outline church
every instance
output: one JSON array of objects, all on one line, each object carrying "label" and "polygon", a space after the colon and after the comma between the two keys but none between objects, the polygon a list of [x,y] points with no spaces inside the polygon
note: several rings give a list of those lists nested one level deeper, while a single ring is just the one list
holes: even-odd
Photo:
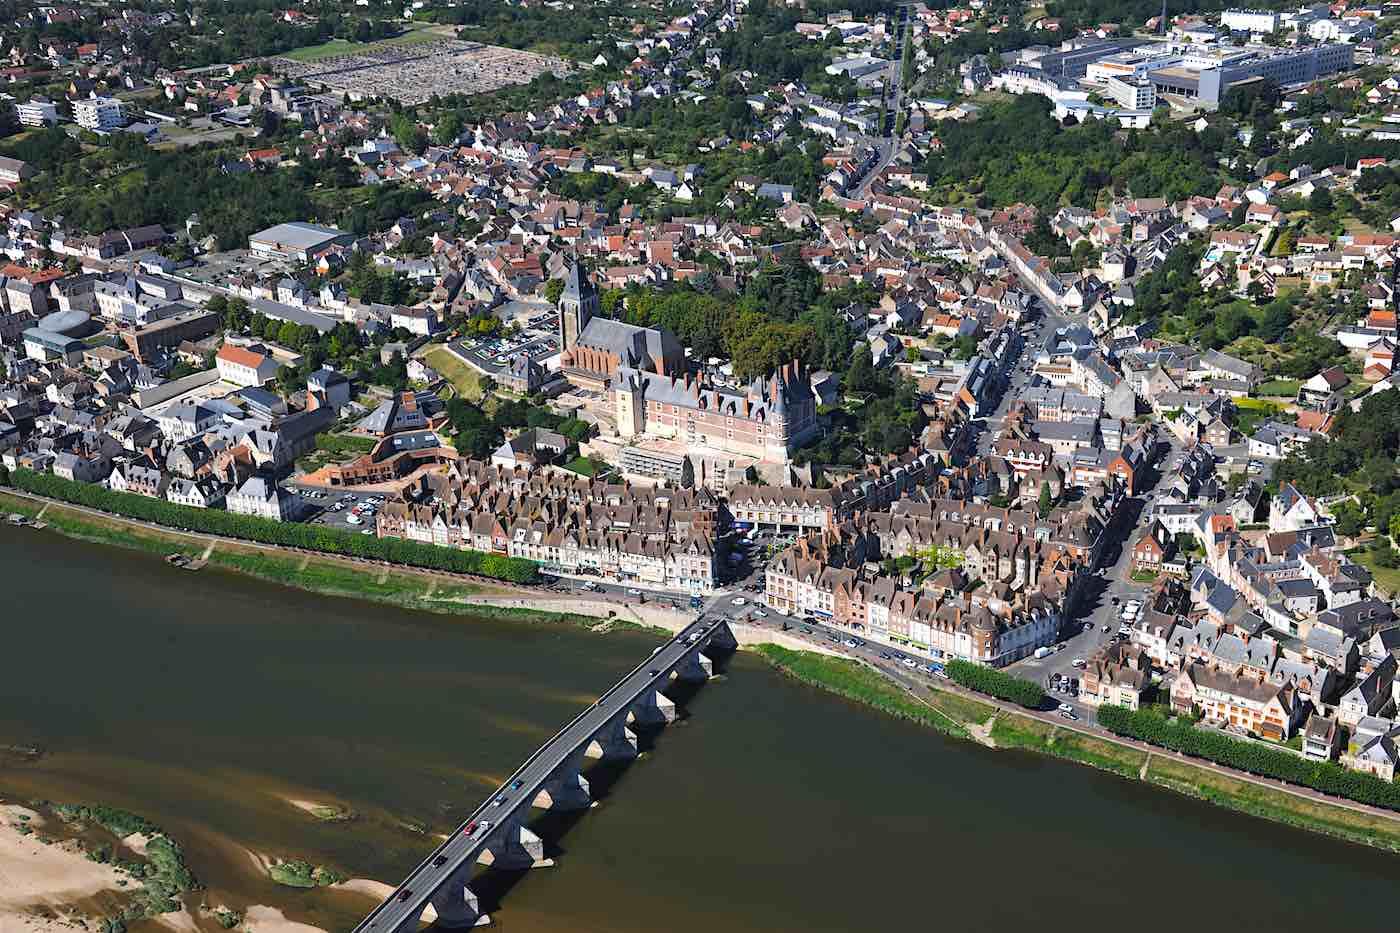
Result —
[{"label": "church", "polygon": [[686,369],[685,353],[675,335],[663,329],[646,328],[601,317],[597,290],[589,277],[576,262],[570,265],[559,300],[561,349],[560,370],[570,382],[581,387],[600,391],[605,389],[621,368],[637,369],[666,376],[681,375]]},{"label": "church", "polygon": [[807,372],[797,360],[741,388],[712,382],[704,374],[691,372],[678,338],[667,330],[641,327],[601,317],[597,292],[587,274],[575,263],[569,267],[560,297],[561,371],[571,384],[605,393],[620,436],[626,440],[664,439],[696,452],[708,450],[717,455],[748,458],[771,463],[787,463],[791,451],[821,433],[816,400]]}]

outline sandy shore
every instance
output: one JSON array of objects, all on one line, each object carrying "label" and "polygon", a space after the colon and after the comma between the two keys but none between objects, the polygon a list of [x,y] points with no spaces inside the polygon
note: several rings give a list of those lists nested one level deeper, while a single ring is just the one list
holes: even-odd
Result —
[{"label": "sandy shore", "polygon": [[31,816],[30,825],[41,824],[30,810],[13,805],[0,805],[0,930],[44,930],[69,928],[58,921],[42,921],[31,916],[36,909],[47,909],[62,916],[74,903],[108,891],[123,891],[118,881],[127,879],[112,867],[88,860],[76,843],[43,844],[33,835],[23,835],[14,827],[22,815]]},{"label": "sandy shore", "polygon": [[355,811],[345,805],[335,802],[318,801],[291,797],[282,797],[285,802],[300,811],[320,821],[333,822],[341,822],[353,820],[357,817]]},{"label": "sandy shore", "polygon": [[176,912],[157,915],[153,920],[155,924],[174,933],[201,933],[201,928],[187,908]]},{"label": "sandy shore", "polygon": [[322,928],[289,920],[278,908],[260,905],[256,905],[248,908],[244,915],[242,929],[250,933],[326,933]]},{"label": "sandy shore", "polygon": [[[363,895],[373,901],[383,901],[392,895],[396,889],[391,885],[383,882],[367,879],[353,879],[333,886],[330,890],[338,892],[349,892]],[[430,904],[425,907],[422,918],[425,923],[433,923],[437,917],[435,908]]]},{"label": "sandy shore", "polygon": [[141,833],[132,833],[121,840],[122,845],[129,849],[139,857],[144,858],[148,856],[147,847],[152,837],[146,835]]}]

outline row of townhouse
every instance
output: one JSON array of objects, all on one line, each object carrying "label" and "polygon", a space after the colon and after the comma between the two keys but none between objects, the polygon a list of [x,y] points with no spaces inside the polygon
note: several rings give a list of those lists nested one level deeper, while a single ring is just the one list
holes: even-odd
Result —
[{"label": "row of townhouse", "polygon": [[736,485],[728,493],[728,509],[736,527],[801,533],[831,529],[857,512],[882,509],[917,491],[938,482],[946,459],[931,451],[916,448],[902,455],[893,455],[827,489],[793,486]]},{"label": "row of townhouse", "polygon": [[1026,577],[1036,579],[1036,585],[990,581],[991,585],[970,590],[969,578],[958,569],[946,569],[931,576],[918,589],[908,588],[899,578],[868,570],[860,559],[850,564],[840,554],[841,549],[862,550],[837,536],[809,536],[788,549],[767,569],[765,595],[766,604],[787,614],[818,618],[862,635],[934,659],[959,659],[998,667],[1025,657],[1058,638],[1065,604],[1077,587],[1082,567],[1060,549],[1052,549]]},{"label": "row of townhouse", "polygon": [[486,510],[448,510],[400,501],[386,503],[377,516],[377,535],[382,538],[400,538],[449,547],[472,549],[535,561],[549,572],[596,575],[606,579],[686,591],[695,594],[712,592],[716,587],[718,566],[715,542],[706,534],[695,531],[660,539],[643,531],[604,530],[593,526],[582,508],[550,518],[505,515]]}]

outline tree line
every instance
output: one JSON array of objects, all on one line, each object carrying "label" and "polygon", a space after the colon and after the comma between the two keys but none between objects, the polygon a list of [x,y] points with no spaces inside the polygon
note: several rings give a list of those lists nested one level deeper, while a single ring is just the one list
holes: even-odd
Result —
[{"label": "tree line", "polygon": [[1232,738],[1222,733],[1197,728],[1185,719],[1169,719],[1155,710],[1145,709],[1134,711],[1115,705],[1100,706],[1097,715],[1098,722],[1114,734],[1129,737],[1231,768],[1313,789],[1323,793],[1390,810],[1400,810],[1400,787],[1370,774],[1350,770],[1330,761],[1316,761],[1253,741]]},{"label": "tree line", "polygon": [[1007,674],[999,670],[958,659],[946,664],[946,672],[953,681],[969,689],[1020,705],[1029,709],[1038,709],[1044,701],[1045,695],[1039,684]]},{"label": "tree line", "polygon": [[521,584],[535,583],[539,566],[533,561],[473,550],[451,548],[402,539],[368,536],[323,526],[278,521],[219,510],[197,508],[130,493],[118,492],[99,485],[78,482],[21,468],[10,472],[9,483],[23,491],[166,527],[324,553],[382,561],[433,570],[479,575]]}]

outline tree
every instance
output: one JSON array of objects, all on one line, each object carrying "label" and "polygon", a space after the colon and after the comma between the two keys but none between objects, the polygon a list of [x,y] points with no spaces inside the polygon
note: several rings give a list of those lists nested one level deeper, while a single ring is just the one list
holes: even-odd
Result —
[{"label": "tree", "polygon": [[461,116],[456,111],[451,111],[442,115],[437,121],[434,127],[433,138],[437,144],[445,146],[454,145],[462,131],[463,123]]},{"label": "tree", "polygon": [[1362,531],[1364,524],[1364,514],[1354,503],[1344,502],[1335,507],[1333,511],[1336,522],[1336,529],[1339,534],[1346,537],[1354,537]]},{"label": "tree", "polygon": [[557,306],[564,287],[564,280],[557,278],[550,280],[545,287],[545,299],[552,305]]},{"label": "tree", "polygon": [[1040,488],[1038,507],[1039,513],[1042,518],[1048,516],[1051,510],[1053,503],[1053,499],[1051,489],[1047,481],[1043,481]]},{"label": "tree", "polygon": [[852,351],[851,361],[844,380],[844,388],[849,393],[858,393],[872,391],[877,388],[877,376],[873,366],[869,344],[862,342]]},{"label": "tree", "polygon": [[427,135],[410,114],[403,112],[395,113],[390,122],[390,131],[398,145],[404,150],[420,154],[426,147],[427,141]]},{"label": "tree", "polygon": [[1095,248],[1088,238],[1082,238],[1072,249],[1071,256],[1074,267],[1078,270],[1082,270],[1094,264],[1095,258]]}]

